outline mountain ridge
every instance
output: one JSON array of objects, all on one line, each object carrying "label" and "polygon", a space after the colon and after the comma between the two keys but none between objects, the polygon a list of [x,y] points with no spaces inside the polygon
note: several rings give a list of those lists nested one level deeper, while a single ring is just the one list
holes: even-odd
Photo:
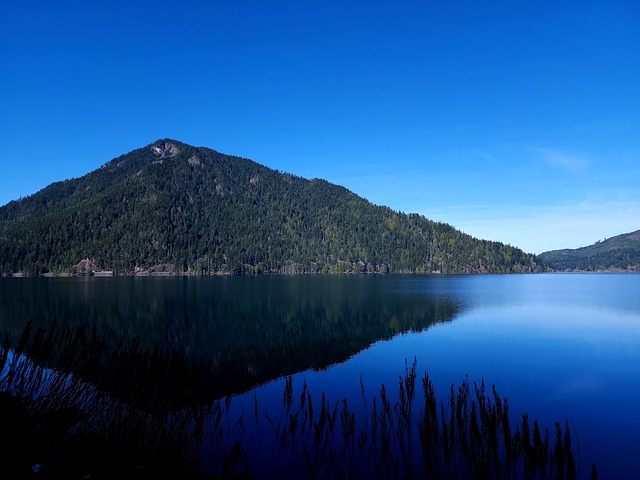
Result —
[{"label": "mountain ridge", "polygon": [[170,139],[163,139],[115,158],[84,176],[54,183],[34,194],[0,207],[0,274],[85,274],[108,270],[116,274],[313,273],[487,273],[543,271],[545,267],[539,258],[509,245],[476,239],[446,224],[432,221],[421,215],[396,212],[388,207],[375,205],[345,188],[320,179],[308,180],[298,176],[273,170],[252,160],[224,154],[205,147],[195,147]]},{"label": "mountain ridge", "polygon": [[574,249],[566,249],[554,250],[541,253],[539,257],[555,269],[567,271],[640,271],[640,230],[618,235],[597,242],[591,245]]}]

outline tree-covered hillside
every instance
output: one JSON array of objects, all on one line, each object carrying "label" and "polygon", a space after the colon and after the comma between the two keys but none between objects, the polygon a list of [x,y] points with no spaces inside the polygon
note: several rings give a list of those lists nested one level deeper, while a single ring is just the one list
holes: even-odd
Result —
[{"label": "tree-covered hillside", "polygon": [[550,251],[542,253],[540,257],[553,268],[560,270],[594,271],[609,270],[617,270],[640,271],[640,230],[633,232],[612,237],[589,246],[576,249],[567,249]]},{"label": "tree-covered hillside", "polygon": [[183,144],[172,140],[162,140],[112,160],[99,169],[80,178],[55,183],[35,194],[0,208],[0,273],[83,273],[111,269],[117,274],[151,271],[204,274],[227,273],[388,272],[432,272],[451,273],[539,271],[543,268],[539,259],[509,245],[475,239],[443,223],[436,223],[416,214],[405,214],[374,205],[344,188],[319,179],[309,180],[272,170],[249,160]]}]

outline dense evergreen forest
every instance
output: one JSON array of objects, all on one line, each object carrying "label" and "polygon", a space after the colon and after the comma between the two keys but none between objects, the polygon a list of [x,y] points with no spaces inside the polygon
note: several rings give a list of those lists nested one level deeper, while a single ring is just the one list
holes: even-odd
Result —
[{"label": "dense evergreen forest", "polygon": [[594,271],[613,270],[640,271],[640,230],[633,232],[619,235],[597,242],[592,245],[576,249],[567,249],[544,252],[540,256],[543,260],[557,270]]},{"label": "dense evergreen forest", "polygon": [[396,212],[389,208],[374,205],[344,188],[319,179],[309,180],[273,170],[246,159],[222,154],[207,148],[189,146],[173,140],[161,140],[110,161],[97,170],[79,178],[54,183],[33,195],[10,203],[0,209],[0,274],[90,273],[97,271],[112,271],[116,274],[152,273],[215,274],[383,272],[430,273],[530,272],[545,269],[541,260],[509,245],[476,239],[445,224],[431,221],[421,215]]}]

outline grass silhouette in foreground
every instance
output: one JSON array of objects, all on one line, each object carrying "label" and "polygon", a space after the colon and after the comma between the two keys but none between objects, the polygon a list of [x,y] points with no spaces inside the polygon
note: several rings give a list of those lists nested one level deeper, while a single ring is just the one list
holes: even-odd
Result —
[{"label": "grass silhouette in foreground", "polygon": [[[422,395],[416,395],[417,375],[415,360],[399,378],[397,401],[392,404],[384,384],[371,403],[367,402],[364,384],[360,383],[364,415],[352,410],[346,401],[330,403],[323,393],[316,405],[305,383],[302,388],[298,402],[294,401],[292,378],[287,378],[283,395],[283,410],[278,421],[265,417],[274,434],[269,471],[279,477],[301,472],[308,478],[556,478],[576,478],[576,466],[571,444],[571,433],[567,422],[564,428],[557,422],[553,434],[548,431],[542,433],[537,422],[530,424],[527,414],[512,429],[507,400],[500,397],[494,386],[488,394],[484,382],[471,384],[466,377],[458,387],[451,386],[447,403],[438,403],[433,385],[426,371],[421,379]],[[230,451],[230,458],[241,460],[240,444],[234,444]],[[261,422],[256,398],[255,423]],[[598,477],[592,465],[592,478]],[[223,477],[230,472],[222,470]]]},{"label": "grass silhouette in foreground", "polygon": [[[323,478],[529,478],[572,479],[578,476],[569,426],[556,423],[552,432],[542,431],[536,421],[530,422],[526,414],[512,427],[508,402],[492,387],[489,393],[483,381],[478,385],[465,378],[458,387],[451,387],[447,401],[440,403],[426,371],[419,382],[414,359],[399,378],[397,400],[391,400],[385,385],[369,402],[361,379],[362,406],[355,409],[345,400],[331,402],[324,393],[315,399],[304,382],[299,392],[294,389],[292,377],[286,378],[279,415],[261,410],[258,397],[254,392],[253,419],[233,413],[231,398],[179,409],[156,402],[134,401],[113,396],[68,371],[49,369],[31,359],[26,350],[30,333],[27,328],[16,348],[0,347],[0,473],[7,478]],[[90,342],[75,341],[72,347],[89,355]],[[156,381],[162,381],[163,371],[158,367]],[[78,339],[70,330],[65,335]],[[592,478],[596,477],[596,469],[592,466]]]}]

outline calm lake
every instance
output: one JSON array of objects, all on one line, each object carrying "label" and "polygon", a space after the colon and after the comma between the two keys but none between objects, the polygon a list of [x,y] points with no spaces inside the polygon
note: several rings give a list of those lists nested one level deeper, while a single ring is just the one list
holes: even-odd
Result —
[{"label": "calm lake", "polygon": [[[580,477],[588,477],[595,462],[600,478],[640,478],[640,289],[640,274],[538,274],[528,275],[438,276],[304,276],[185,278],[0,278],[0,329],[14,348],[27,325],[85,330],[100,340],[106,358],[104,367],[84,371],[87,380],[105,390],[127,387],[121,370],[112,366],[121,358],[122,345],[135,345],[169,356],[178,374],[170,387],[154,389],[150,395],[163,396],[177,408],[192,402],[204,403],[233,395],[232,410],[250,417],[257,397],[261,411],[279,411],[286,376],[291,375],[297,392],[305,381],[314,397],[324,392],[331,401],[347,399],[352,406],[362,405],[360,379],[371,397],[384,383],[391,392],[397,390],[399,377],[416,358],[419,377],[427,370],[440,400],[446,402],[450,386],[465,379],[495,385],[500,395],[509,399],[511,415],[527,414],[552,431],[554,423],[569,420],[580,445],[574,445],[580,464]],[[53,359],[47,367],[60,368]],[[128,364],[127,371],[135,370],[135,363]]]}]

